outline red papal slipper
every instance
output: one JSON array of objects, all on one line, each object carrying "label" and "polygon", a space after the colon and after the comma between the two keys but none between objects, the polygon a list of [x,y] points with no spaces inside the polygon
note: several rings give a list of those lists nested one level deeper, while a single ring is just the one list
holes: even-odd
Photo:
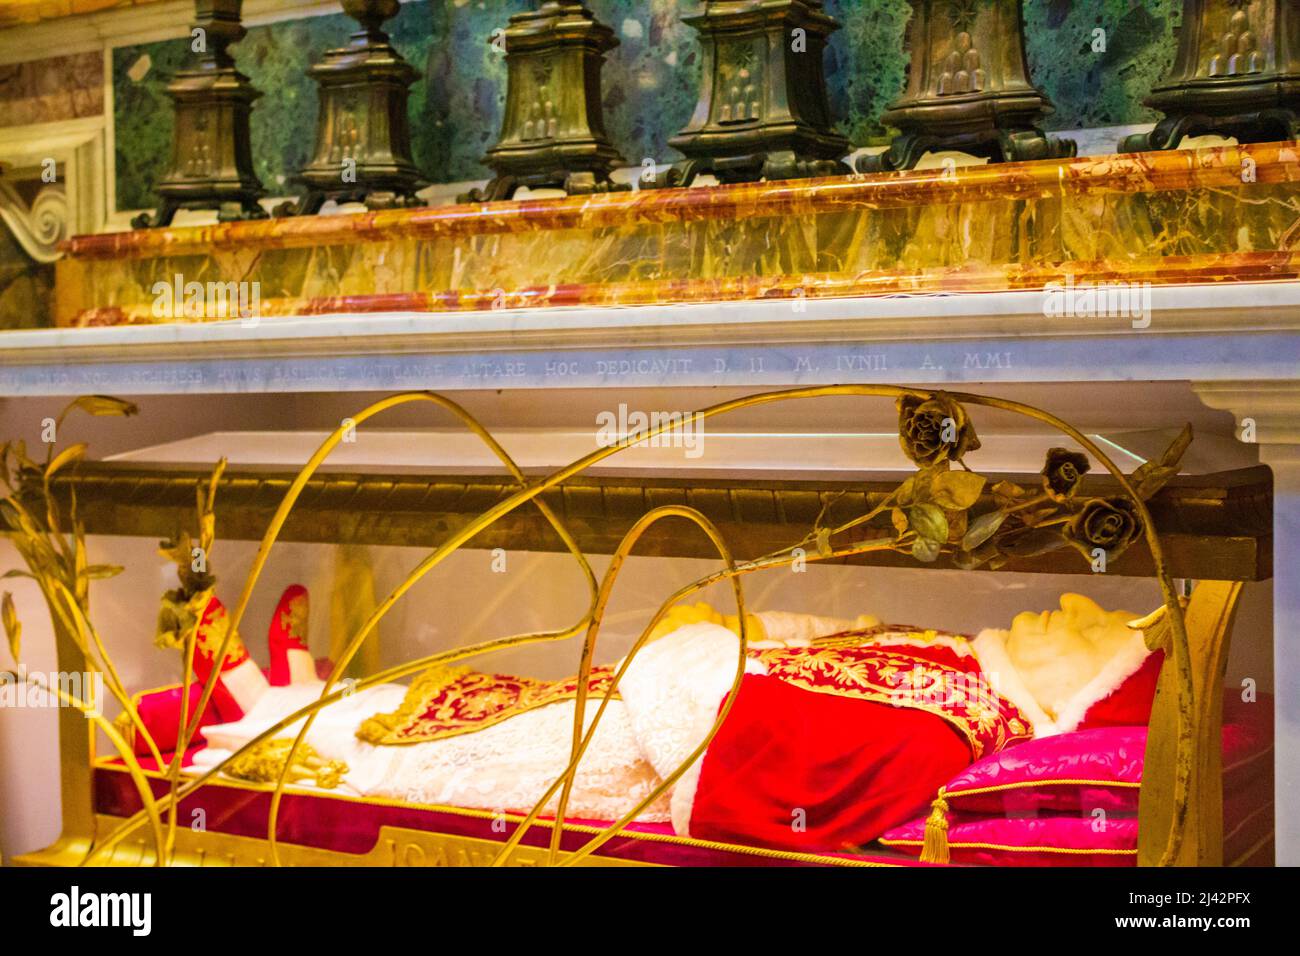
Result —
[{"label": "red papal slipper", "polygon": [[[249,655],[238,633],[231,635],[226,656],[213,692],[212,705],[223,723],[241,720],[257,701],[268,686],[266,678]],[[193,665],[194,672],[200,682],[206,683],[212,671],[215,656],[230,628],[225,606],[214,596],[208,604],[198,628]]]},{"label": "red papal slipper", "polygon": [[294,584],[285,589],[273,614],[268,631],[268,642],[270,658],[269,676],[272,687],[317,680],[315,663],[310,653],[308,642],[309,595],[305,586]]}]

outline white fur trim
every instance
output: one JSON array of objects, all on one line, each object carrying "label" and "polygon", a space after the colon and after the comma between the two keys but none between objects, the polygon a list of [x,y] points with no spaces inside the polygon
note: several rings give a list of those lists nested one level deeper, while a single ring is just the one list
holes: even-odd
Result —
[{"label": "white fur trim", "polygon": [[1077,729],[1090,708],[1111,696],[1124,682],[1141,668],[1151,653],[1146,646],[1143,632],[1137,630],[1129,642],[1113,655],[1093,678],[1060,708],[1056,721],[1059,732],[1065,733]]},{"label": "white fur trim", "polygon": [[1022,680],[1006,649],[1006,640],[1009,632],[1005,630],[985,629],[977,636],[972,645],[983,675],[995,692],[1012,702],[1032,723],[1035,737],[1046,737],[1060,732],[1056,725],[1042,708]]}]

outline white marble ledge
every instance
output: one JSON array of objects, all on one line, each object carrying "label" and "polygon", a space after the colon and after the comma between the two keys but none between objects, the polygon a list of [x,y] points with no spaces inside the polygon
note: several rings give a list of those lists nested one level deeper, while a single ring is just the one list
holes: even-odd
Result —
[{"label": "white marble ledge", "polygon": [[932,293],[825,299],[753,301],[618,307],[545,308],[467,312],[334,314],[210,322],[0,332],[0,365],[60,359],[125,357],[124,351],[192,357],[197,346],[211,355],[385,354],[417,347],[455,350],[507,344],[525,347],[560,345],[628,347],[653,344],[736,344],[833,341],[846,336],[881,341],[918,338],[918,334],[956,338],[1152,335],[1187,331],[1233,333],[1300,330],[1300,281],[1152,287],[1150,325],[1138,329],[1130,317],[1044,315],[1048,294],[1038,290],[983,293]]},{"label": "white marble ledge", "polygon": [[1300,282],[1152,287],[1148,322],[1135,329],[1132,317],[1065,317],[1045,315],[1043,291],[913,295],[609,308],[555,308],[457,313],[351,314],[189,324],[0,332],[0,395],[270,393],[412,389],[500,389],[716,386],[773,387],[842,383],[1300,380]]}]

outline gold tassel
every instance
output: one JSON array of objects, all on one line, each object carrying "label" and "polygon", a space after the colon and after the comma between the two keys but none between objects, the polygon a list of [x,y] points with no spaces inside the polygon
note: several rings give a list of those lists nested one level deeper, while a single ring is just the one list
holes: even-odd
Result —
[{"label": "gold tassel", "polygon": [[949,827],[947,815],[949,809],[942,787],[932,805],[931,812],[926,822],[923,846],[920,861],[928,863],[946,864],[950,862],[950,854],[947,836]]}]

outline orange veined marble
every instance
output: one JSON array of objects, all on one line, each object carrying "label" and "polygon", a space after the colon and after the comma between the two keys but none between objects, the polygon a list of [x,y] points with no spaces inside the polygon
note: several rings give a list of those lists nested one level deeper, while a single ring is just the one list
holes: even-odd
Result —
[{"label": "orange veined marble", "polygon": [[174,314],[156,314],[154,288],[158,282],[257,282],[260,315],[306,315],[348,312],[477,310],[491,308],[696,302],[771,298],[1032,289],[1060,280],[1171,283],[1295,279],[1300,272],[1300,147],[1290,143],[1162,152],[849,177],[385,211],[83,236],[69,240],[57,271],[56,316],[61,325],[144,323],[175,320]]}]

